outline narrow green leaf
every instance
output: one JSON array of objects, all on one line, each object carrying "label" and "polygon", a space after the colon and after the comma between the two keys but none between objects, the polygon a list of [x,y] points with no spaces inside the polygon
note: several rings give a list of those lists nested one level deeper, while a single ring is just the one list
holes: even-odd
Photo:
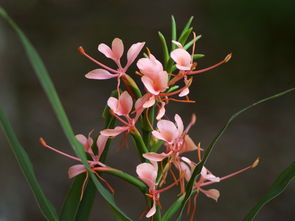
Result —
[{"label": "narrow green leaf", "polygon": [[184,33],[184,34],[179,37],[178,42],[182,44],[183,45],[185,45],[186,42],[193,29],[194,28],[191,28],[187,29]]},{"label": "narrow green leaf", "polygon": [[251,209],[243,220],[244,221],[253,221],[259,211],[268,203],[273,199],[281,194],[285,189],[290,182],[294,179],[295,175],[295,161],[293,161],[290,166],[283,171],[282,172],[276,179],[269,190],[268,191],[255,206]]},{"label": "narrow green leaf", "polygon": [[192,15],[184,27],[182,33],[180,35],[180,39],[184,34],[188,29],[189,29],[194,18]]},{"label": "narrow green leaf", "polygon": [[198,37],[197,35],[195,39],[193,39],[187,43],[183,46],[185,50],[189,49],[194,43],[195,42],[197,42],[202,36],[203,35],[198,35]]},{"label": "narrow green leaf", "polygon": [[136,129],[130,133],[132,136],[138,152],[139,158],[140,156],[141,161],[145,161],[145,160],[142,155],[144,153],[145,153],[149,152],[146,145],[143,140],[142,136],[141,135],[137,129]]},{"label": "narrow green leaf", "polygon": [[204,157],[203,158],[197,166],[196,166],[190,179],[186,186],[186,193],[181,205],[179,214],[177,220],[178,221],[180,221],[185,206],[192,193],[194,184],[195,182],[198,178],[200,174],[201,170],[206,162],[211,152],[216,144],[224,133],[225,131],[234,119],[244,112],[252,108],[257,105],[268,101],[282,96],[295,90],[295,88],[290,88],[292,89],[289,89],[269,97],[265,98],[246,107],[232,115],[221,130],[220,130],[212,141],[206,149],[204,153]]},{"label": "narrow green leaf", "polygon": [[34,172],[32,164],[26,152],[18,140],[7,118],[2,110],[0,110],[0,122],[3,130],[6,135],[8,140],[10,144],[11,149],[28,183],[31,188],[35,198],[42,213],[47,220],[52,221],[57,221],[58,217],[56,212],[53,206],[49,200],[48,200],[43,192]]},{"label": "narrow green leaf", "polygon": [[111,193],[104,188],[93,173],[87,161],[86,155],[83,147],[77,140],[74,135],[72,128],[61,103],[53,84],[43,63],[37,52],[30,42],[19,28],[1,7],[0,14],[9,24],[12,28],[17,34],[20,39],[29,59],[46,94],[52,106],[68,140],[77,156],[81,159],[81,161],[87,170],[98,191],[103,197],[107,202],[121,218],[123,220],[132,220],[122,212],[116,205],[113,197]]},{"label": "narrow green leaf", "polygon": [[163,57],[165,70],[167,68],[168,62],[170,57],[167,45],[166,40],[164,36],[161,32],[158,32],[158,35],[160,39],[162,45]]},{"label": "narrow green leaf", "polygon": [[80,205],[80,198],[82,187],[83,182],[85,178],[85,174],[78,175],[80,176],[75,177],[70,188],[66,198],[64,202],[60,217],[60,221],[75,220],[76,215]]},{"label": "narrow green leaf", "polygon": [[[175,19],[173,15],[171,17],[171,27],[172,25],[171,30],[172,30],[171,35],[171,39],[175,41],[177,40],[177,28]],[[172,43],[171,46],[171,51],[175,49],[176,47],[176,45]]]},{"label": "narrow green leaf", "polygon": [[200,59],[198,58],[202,58],[206,55],[202,54],[194,54],[193,56],[193,60]]},{"label": "narrow green leaf", "polygon": [[185,195],[183,195],[179,197],[169,208],[165,213],[162,218],[162,221],[169,221],[172,217],[178,210],[180,207]]}]

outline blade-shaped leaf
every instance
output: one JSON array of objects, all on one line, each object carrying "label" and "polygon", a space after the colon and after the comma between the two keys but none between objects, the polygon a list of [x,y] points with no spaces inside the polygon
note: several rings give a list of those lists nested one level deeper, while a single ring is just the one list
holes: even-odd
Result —
[{"label": "blade-shaped leaf", "polygon": [[7,118],[2,110],[0,110],[0,122],[10,144],[11,148],[18,163],[28,183],[31,188],[36,199],[39,207],[42,213],[47,220],[52,221],[57,221],[58,219],[57,214],[54,208],[51,203],[46,197],[42,190],[38,181],[35,175],[32,164],[26,152],[18,140],[12,128],[11,127]]},{"label": "blade-shaped leaf", "polygon": [[192,15],[184,27],[183,30],[180,35],[179,40],[181,38],[190,27],[192,22],[194,18]]},{"label": "blade-shaped leaf", "polygon": [[0,8],[0,16],[3,17],[17,34],[20,39],[23,46],[39,80],[53,108],[64,132],[67,138],[70,143],[76,154],[81,160],[88,172],[90,177],[94,183],[98,191],[117,214],[123,220],[132,220],[122,212],[116,205],[113,197],[111,193],[105,189],[92,172],[90,167],[88,164],[85,152],[83,147],[77,140],[74,135],[72,128],[61,103],[53,84],[45,67],[42,61],[37,52],[30,42],[19,28],[14,22],[7,14],[4,9]]},{"label": "blade-shaped leaf", "polygon": [[289,89],[274,95],[261,100],[250,105],[237,112],[231,116],[224,126],[217,134],[208,147],[205,151],[203,159],[200,162],[195,168],[192,175],[190,180],[189,181],[186,186],[186,193],[181,205],[179,214],[177,220],[178,221],[180,221],[185,206],[192,193],[194,184],[196,179],[199,177],[201,170],[206,162],[211,152],[218,141],[224,133],[225,131],[234,119],[244,112],[248,110],[257,105],[265,102],[279,97],[291,92],[295,90],[295,88],[290,88],[292,89]]},{"label": "blade-shaped leaf", "polygon": [[[173,15],[171,17],[171,39],[175,41],[177,40],[177,28],[175,19]],[[176,47],[176,45],[175,44],[171,44],[171,51],[175,49]]]},{"label": "blade-shaped leaf", "polygon": [[160,39],[162,46],[163,55],[164,61],[164,66],[166,70],[168,63],[170,57],[167,45],[166,40],[164,36],[161,32],[158,32],[158,35]]},{"label": "blade-shaped leaf", "polygon": [[252,221],[260,210],[269,202],[276,197],[282,193],[295,176],[295,161],[293,162],[292,162],[290,166],[283,171],[276,179],[269,190],[268,191],[261,199],[249,212],[243,220],[244,221]]}]

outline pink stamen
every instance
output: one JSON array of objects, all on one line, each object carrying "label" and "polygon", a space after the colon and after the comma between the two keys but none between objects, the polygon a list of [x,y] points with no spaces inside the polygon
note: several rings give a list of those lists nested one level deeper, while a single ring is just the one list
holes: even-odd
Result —
[{"label": "pink stamen", "polygon": [[93,58],[84,51],[83,47],[79,46],[81,47],[78,47],[78,51],[83,55],[95,63],[104,68],[114,73],[115,73],[120,75],[125,73],[123,73],[114,69],[110,68],[109,67],[105,65]]},{"label": "pink stamen", "polygon": [[85,187],[86,183],[88,179],[88,172],[86,172],[86,176],[83,182],[81,191],[80,200],[80,202],[83,198]]},{"label": "pink stamen", "polygon": [[113,116],[124,124],[127,125],[129,125],[129,123],[125,121],[118,116],[111,110],[110,109],[110,114],[113,115]]}]

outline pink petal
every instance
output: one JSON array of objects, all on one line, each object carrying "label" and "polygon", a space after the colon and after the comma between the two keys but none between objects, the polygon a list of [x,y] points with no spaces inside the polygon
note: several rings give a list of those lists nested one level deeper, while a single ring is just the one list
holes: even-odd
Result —
[{"label": "pink petal", "polygon": [[116,136],[125,131],[129,129],[129,127],[123,126],[118,126],[113,129],[105,129],[100,132],[101,135],[109,137],[112,136]]},{"label": "pink petal", "polygon": [[183,89],[179,95],[179,97],[183,97],[189,94],[190,90],[189,92],[189,88],[185,88],[184,91]]},{"label": "pink petal", "polygon": [[84,166],[85,165],[79,164],[71,166],[68,170],[68,176],[70,179],[82,173],[86,172],[86,170]]},{"label": "pink petal", "polygon": [[183,147],[181,151],[182,153],[187,152],[193,151],[198,149],[197,145],[194,142],[189,135],[186,135],[184,138],[184,143]]},{"label": "pink petal", "polygon": [[142,74],[147,76],[151,78],[152,78],[160,72],[164,71],[163,70],[163,67],[161,63],[151,54],[149,57],[150,58],[142,58],[138,60],[137,65],[137,66]]},{"label": "pink petal", "polygon": [[186,163],[182,162],[180,162],[180,166],[185,175],[186,182],[187,181],[189,181],[191,177],[192,173],[190,168]]},{"label": "pink petal", "polygon": [[124,50],[124,46],[122,40],[118,38],[115,38],[112,42],[112,48],[113,56],[113,60],[118,60],[122,57]]},{"label": "pink petal", "polygon": [[170,55],[173,60],[175,61],[176,65],[176,67],[180,70],[189,70],[191,69],[192,61],[191,55],[184,49],[183,48],[180,48],[173,50]]},{"label": "pink petal", "polygon": [[76,139],[83,145],[85,146],[87,144],[88,140],[85,136],[81,134],[77,134],[76,136],[75,134]]},{"label": "pink petal", "polygon": [[182,48],[183,47],[181,43],[177,41],[173,40],[172,39],[172,43],[176,45],[177,47]]},{"label": "pink petal", "polygon": [[146,215],[147,219],[148,218],[152,216],[156,213],[156,204],[155,200],[154,200],[152,208],[150,209]]},{"label": "pink petal", "polygon": [[220,178],[215,176],[211,173],[210,173],[204,166],[201,171],[201,175],[204,179],[214,182],[220,182]]},{"label": "pink petal", "polygon": [[89,79],[102,80],[113,78],[117,77],[119,75],[117,74],[112,74],[109,72],[103,69],[96,69],[94,70],[93,70],[86,74],[85,77]]},{"label": "pink petal", "polygon": [[161,102],[161,106],[156,117],[157,120],[159,120],[164,116],[165,112],[165,102]]},{"label": "pink petal", "polygon": [[154,105],[155,103],[155,99],[154,95],[150,97],[143,105],[144,108],[148,108]]},{"label": "pink petal", "polygon": [[129,49],[127,53],[127,63],[126,67],[128,68],[134,61],[144,46],[145,42],[139,42],[137,43],[132,45]]},{"label": "pink petal", "polygon": [[96,160],[99,160],[101,155],[104,150],[106,143],[108,139],[108,137],[107,136],[99,135],[97,139],[96,145],[97,143],[98,151],[97,157],[98,159]]},{"label": "pink petal", "polygon": [[177,126],[178,132],[178,136],[181,136],[183,133],[184,127],[183,122],[181,118],[178,114],[177,115],[176,113],[174,118]]},{"label": "pink petal", "polygon": [[137,166],[136,171],[137,174],[142,181],[145,182],[150,189],[150,190],[154,190],[155,189],[155,185],[157,176],[157,170],[152,164],[148,163],[142,163]]},{"label": "pink petal", "polygon": [[124,91],[119,98],[119,103],[117,113],[118,111],[118,115],[128,115],[132,109],[133,105],[133,101],[132,98],[127,91]]},{"label": "pink petal", "polygon": [[118,105],[118,99],[113,97],[110,97],[107,102],[107,104],[114,113],[116,113]]},{"label": "pink petal", "polygon": [[165,138],[165,141],[169,142],[169,143],[173,141],[174,139],[178,137],[178,130],[173,122],[172,122],[168,120],[161,120],[157,123],[157,127],[162,136]]},{"label": "pink petal", "polygon": [[99,43],[98,50],[102,53],[108,58],[113,59],[113,53],[109,46],[105,45],[107,44],[101,43],[100,45]]},{"label": "pink petal", "polygon": [[158,95],[161,91],[157,91],[154,87],[155,82],[150,78],[146,76],[143,76],[141,79],[144,85],[148,91],[149,92],[154,95]]},{"label": "pink petal", "polygon": [[149,159],[148,160],[157,162],[161,161],[166,158],[170,155],[170,153],[166,154],[167,153],[161,153],[159,154],[154,152],[151,152],[143,154],[143,156],[145,159]]},{"label": "pink petal", "polygon": [[216,202],[220,196],[220,192],[216,189],[212,189],[206,190],[200,189],[202,193],[203,192],[207,197],[214,199]]}]

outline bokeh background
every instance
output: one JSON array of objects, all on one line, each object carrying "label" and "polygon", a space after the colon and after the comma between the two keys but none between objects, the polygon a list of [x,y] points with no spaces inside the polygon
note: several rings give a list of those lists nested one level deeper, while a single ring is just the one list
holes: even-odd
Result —
[{"label": "bokeh background", "polygon": [[[219,61],[229,52],[233,52],[233,58],[228,64],[195,78],[191,91],[192,95],[198,102],[191,105],[169,103],[169,117],[179,112],[187,123],[193,111],[198,115],[197,123],[190,133],[194,140],[206,147],[231,114],[257,100],[295,86],[295,64],[294,60],[295,38],[295,3],[291,0],[280,1],[270,0],[236,0],[221,1],[213,0],[201,1],[185,0],[181,1],[171,0],[146,1],[134,0],[106,0],[102,1],[86,0],[27,0],[23,1],[11,0],[0,0],[1,4],[31,40],[43,59],[53,80],[76,133],[87,133],[92,129],[99,131],[103,125],[100,114],[116,81],[92,81],[84,78],[84,74],[97,66],[80,55],[75,48],[81,45],[90,53],[103,62],[112,64],[97,52],[97,44],[103,42],[109,44],[115,36],[122,38],[127,48],[134,42],[144,41],[154,54],[161,56],[157,31],[161,30],[165,35],[170,35],[170,15],[174,14],[180,28],[193,14],[195,31],[203,36],[197,44],[197,51],[207,56],[199,60],[199,68],[206,67]],[[240,220],[267,190],[276,176],[294,160],[295,152],[295,104],[294,93],[257,107],[241,116],[232,124],[216,147],[207,165],[216,175],[221,176],[241,168],[251,163],[259,155],[262,163],[254,170],[215,185],[222,192],[218,203],[201,195],[198,201],[197,219],[206,221],[215,220]],[[18,39],[5,22],[0,20],[0,104],[8,114],[21,142],[29,153],[42,187],[59,212],[71,181],[67,177],[67,170],[74,162],[41,147],[37,139],[42,136],[51,144],[68,153],[72,151],[41,88]],[[10,150],[4,135],[0,132],[0,221],[43,220],[29,188],[24,179]],[[295,184],[291,183],[285,193],[266,206],[256,218],[261,221],[282,220],[294,220],[295,215],[294,208]],[[106,176],[116,190],[116,199],[124,211],[136,220],[145,207],[143,198],[137,190],[115,178]],[[138,163],[133,148],[116,152],[117,146],[115,141],[109,156],[108,163],[115,167],[119,167],[135,176],[135,167]],[[114,220],[109,210],[100,196],[97,196],[90,220]],[[176,191],[161,195],[164,208],[175,198]]]}]

